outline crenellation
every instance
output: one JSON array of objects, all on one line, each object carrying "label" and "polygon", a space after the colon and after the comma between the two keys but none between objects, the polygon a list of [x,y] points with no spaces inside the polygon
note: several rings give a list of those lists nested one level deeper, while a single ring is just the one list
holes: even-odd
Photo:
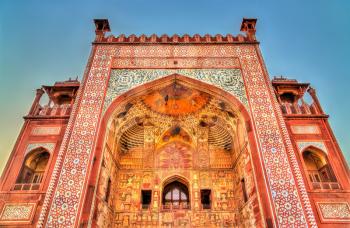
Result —
[{"label": "crenellation", "polygon": [[241,34],[234,36],[232,34],[228,34],[224,36],[222,35],[215,35],[215,36],[208,34],[202,36],[198,34],[191,36],[187,34],[181,36],[177,34],[170,36],[166,35],[166,34],[159,36],[155,34],[148,36],[144,34],[137,36],[133,34],[126,36],[122,34],[116,37],[114,35],[110,35],[107,37],[99,38],[101,39],[94,41],[97,43],[124,44],[131,43],[167,44],[177,43],[190,44],[213,44],[246,43],[257,42]]}]

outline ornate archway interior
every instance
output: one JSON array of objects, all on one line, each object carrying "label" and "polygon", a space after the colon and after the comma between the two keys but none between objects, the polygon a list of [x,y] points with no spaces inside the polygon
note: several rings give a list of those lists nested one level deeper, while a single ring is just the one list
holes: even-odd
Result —
[{"label": "ornate archway interior", "polygon": [[[234,107],[222,98],[206,90],[176,79],[155,86],[150,90],[136,94],[117,107],[108,123],[105,139],[102,164],[98,182],[97,198],[98,202],[94,212],[98,225],[102,227],[146,226],[180,225],[195,226],[230,226],[239,225],[254,226],[258,217],[256,211],[260,209],[252,206],[257,204],[257,196],[245,123],[240,114]],[[187,184],[180,180],[186,180]],[[169,178],[173,181],[168,182]]]}]

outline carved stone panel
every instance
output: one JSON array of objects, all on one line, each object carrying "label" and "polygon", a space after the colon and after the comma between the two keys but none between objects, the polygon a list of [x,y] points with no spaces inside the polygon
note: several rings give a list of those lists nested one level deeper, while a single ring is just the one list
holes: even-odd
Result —
[{"label": "carved stone panel", "polygon": [[58,135],[60,133],[61,127],[59,126],[42,127],[37,126],[39,127],[34,127],[31,133],[33,135]]},{"label": "carved stone panel", "polygon": [[317,202],[317,205],[321,214],[323,219],[326,220],[345,220],[350,221],[350,207],[348,202]]},{"label": "carved stone panel", "polygon": [[2,210],[0,217],[0,224],[2,223],[14,221],[19,222],[30,222],[31,219],[36,205],[35,203],[5,203]]}]

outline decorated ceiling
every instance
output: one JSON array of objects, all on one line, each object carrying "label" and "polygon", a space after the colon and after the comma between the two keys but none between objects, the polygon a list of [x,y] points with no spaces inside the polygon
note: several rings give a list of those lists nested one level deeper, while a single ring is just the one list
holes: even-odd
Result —
[{"label": "decorated ceiling", "polygon": [[154,91],[146,95],[143,99],[144,104],[148,107],[153,111],[163,114],[174,116],[183,115],[194,113],[203,108],[209,102],[210,98],[209,94],[193,89],[191,89],[180,84],[175,81],[171,84],[159,90]]},{"label": "decorated ceiling", "polygon": [[[154,88],[127,101],[114,112],[110,129],[116,133],[109,147],[121,163],[121,167],[131,168],[142,167],[149,165],[153,167],[164,168],[168,168],[173,165],[175,160],[178,161],[178,168],[190,168],[198,166],[224,168],[229,167],[235,154],[235,140],[239,119],[239,113],[224,101],[219,99],[204,91],[199,90],[175,78],[171,81],[163,85]],[[144,157],[147,149],[157,154],[157,159],[152,159],[152,165]],[[195,158],[199,153],[193,153],[199,150],[206,151],[201,158]],[[211,164],[207,162],[212,155]],[[214,159],[219,156],[221,159]],[[212,151],[210,156],[209,149]]]}]

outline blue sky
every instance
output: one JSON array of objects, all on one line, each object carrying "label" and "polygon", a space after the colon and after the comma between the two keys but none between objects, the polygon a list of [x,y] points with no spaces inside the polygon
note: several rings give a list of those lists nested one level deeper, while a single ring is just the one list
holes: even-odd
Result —
[{"label": "blue sky", "polygon": [[94,26],[92,20],[96,18],[108,18],[113,34],[165,34],[216,34],[239,33],[240,24],[243,17],[258,17],[257,35],[270,76],[283,75],[304,82],[310,82],[317,91],[325,112],[330,115],[330,123],[346,158],[350,162],[350,123],[349,119],[350,105],[349,97],[350,71],[350,1],[331,1],[327,0],[309,1],[268,1],[202,0],[194,1],[188,0],[166,1],[139,0],[127,1],[79,1],[1,0],[0,5],[0,151],[0,170],[2,170],[23,124],[23,117],[28,111],[33,100],[36,88],[73,77],[82,76],[94,36]]}]

